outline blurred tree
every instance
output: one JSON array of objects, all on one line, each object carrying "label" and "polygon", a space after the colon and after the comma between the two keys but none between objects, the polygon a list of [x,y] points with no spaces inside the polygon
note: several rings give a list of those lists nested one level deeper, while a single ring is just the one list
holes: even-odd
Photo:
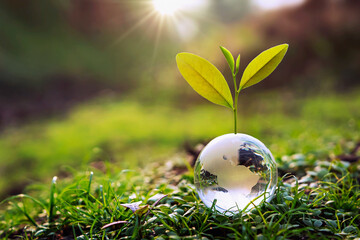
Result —
[{"label": "blurred tree", "polygon": [[[141,84],[143,93],[151,95],[157,89],[173,86],[173,92],[178,92],[175,85],[176,71],[174,57],[177,52],[196,48],[198,53],[206,50],[208,57],[219,59],[215,46],[224,44],[234,52],[242,53],[242,63],[248,63],[259,51],[283,42],[289,42],[290,48],[285,61],[271,77],[272,81],[265,81],[262,87],[273,87],[290,86],[289,82],[305,91],[332,88],[345,89],[359,84],[360,54],[359,44],[360,40],[360,0],[307,0],[302,6],[283,9],[245,18],[246,15],[254,11],[251,0],[209,0],[211,12],[201,12],[202,16],[191,16],[198,26],[199,33],[195,39],[183,44],[178,35],[169,33],[177,33],[174,25],[155,14],[149,15],[153,9],[149,1],[144,6],[142,1],[82,0],[75,1],[65,0],[2,0],[0,5],[0,125],[9,123],[16,119],[25,119],[32,114],[45,113],[54,113],[77,102],[96,95],[105,89],[110,88],[119,92],[135,88]],[[183,32],[189,32],[188,25],[183,25]]]},{"label": "blurred tree", "polygon": [[254,7],[251,0],[220,0],[222,1],[216,0],[211,0],[210,4],[212,12],[217,16],[217,20],[224,23],[229,23],[241,20],[241,19],[250,14],[251,14],[254,9]]},{"label": "blurred tree", "polygon": [[265,13],[263,15],[252,18],[246,22],[250,28],[254,29],[258,35],[256,39],[261,39],[256,48],[253,48],[251,53],[248,51],[243,55],[242,62],[247,62],[254,55],[263,49],[281,43],[286,42],[290,44],[289,51],[283,64],[279,65],[280,70],[273,73],[270,81],[265,81],[263,86],[268,87],[288,87],[302,93],[308,93],[332,90],[346,90],[360,85],[359,79],[360,77],[360,17],[360,1],[352,0],[340,0],[336,1],[322,0],[308,0],[298,7],[291,7]]},{"label": "blurred tree", "polygon": [[[75,1],[53,0],[49,1],[31,0],[5,0],[0,2],[0,125],[10,123],[15,120],[23,120],[32,115],[55,113],[77,102],[96,95],[108,88],[121,92],[134,87],[140,82],[150,80],[154,71],[155,38],[154,33],[158,23],[149,18],[136,28],[137,24],[144,17],[141,13],[149,10],[147,5],[138,5],[124,1],[100,0],[83,0]],[[158,43],[163,47],[157,53],[157,63],[160,67],[168,61],[170,44],[164,39],[160,39]]]}]

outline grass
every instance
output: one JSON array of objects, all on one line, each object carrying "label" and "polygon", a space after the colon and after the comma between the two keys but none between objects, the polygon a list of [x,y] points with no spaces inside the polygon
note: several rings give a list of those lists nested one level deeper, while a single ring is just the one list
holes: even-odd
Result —
[{"label": "grass", "polygon": [[140,171],[124,170],[105,175],[100,172],[74,172],[74,176],[57,182],[33,186],[29,191],[36,199],[27,195],[19,195],[6,200],[7,210],[2,214],[0,224],[2,237],[30,239],[57,239],[64,237],[79,239],[153,239],[226,239],[230,238],[249,239],[295,239],[301,236],[305,238],[334,239],[355,238],[360,236],[360,194],[359,177],[356,169],[360,166],[359,163],[352,165],[337,160],[329,161],[318,161],[315,168],[310,164],[298,164],[298,167],[305,171],[306,175],[298,177],[287,175],[279,179],[274,199],[269,203],[263,204],[246,213],[241,213],[228,217],[205,207],[197,197],[194,188],[192,170],[178,175],[178,169],[187,170],[180,160],[164,164],[154,163]]},{"label": "grass", "polygon": [[[232,131],[232,113],[225,108],[213,106],[209,104],[180,107],[172,103],[159,103],[151,105],[145,101],[107,101],[103,100],[80,106],[61,119],[43,120],[20,127],[8,129],[0,137],[0,199],[8,192],[33,182],[49,180],[55,175],[67,175],[67,167],[76,167],[84,172],[91,165],[105,165],[112,161],[124,168],[132,168],[145,165],[155,160],[163,160],[182,150],[182,145],[186,142],[194,144]],[[239,131],[259,138],[271,149],[276,159],[280,160],[282,156],[297,153],[314,153],[313,159],[348,152],[354,142],[360,140],[360,113],[359,109],[360,99],[358,91],[344,96],[331,95],[308,99],[299,99],[277,94],[266,94],[248,99],[246,95],[240,96]]]},{"label": "grass", "polygon": [[[36,123],[17,129],[8,130],[0,139],[0,152],[2,175],[7,176],[0,179],[0,189],[4,189],[10,182],[14,184],[26,182],[32,179],[41,180],[38,176],[52,177],[52,175],[59,174],[59,167],[62,172],[66,172],[65,166],[78,167],[83,170],[87,169],[88,165],[98,161],[111,162],[116,162],[124,167],[134,167],[141,163],[163,158],[176,152],[187,139],[199,140],[211,136],[215,136],[227,131],[218,127],[225,116],[214,120],[216,124],[212,125],[210,119],[216,119],[217,112],[203,108],[189,110],[184,114],[179,110],[173,111],[170,106],[143,106],[135,102],[119,102],[115,103],[96,103],[80,107],[64,119]],[[201,120],[207,119],[205,124],[201,126]],[[189,129],[196,129],[192,133]]]},{"label": "grass", "polygon": [[[23,194],[12,196],[2,201],[0,207],[0,234],[1,238],[46,239],[57,239],[61,237],[80,239],[148,238],[195,238],[292,239],[300,235],[306,238],[335,239],[359,237],[359,162],[350,163],[338,160],[338,155],[350,153],[360,139],[360,96],[355,92],[344,96],[331,95],[308,99],[297,99],[272,94],[251,99],[240,99],[244,104],[240,106],[240,132],[245,132],[262,140],[272,151],[278,163],[281,176],[275,197],[271,203],[262,205],[250,212],[229,217],[213,212],[202,204],[194,191],[192,171],[185,171],[189,167],[180,146],[187,140],[193,143],[232,131],[231,112],[211,106],[176,107],[172,104],[149,105],[134,101],[106,102],[96,102],[79,107],[62,119],[49,120],[9,130],[0,137],[0,153],[2,169],[1,190],[23,179],[37,179],[43,181],[29,185]],[[129,207],[133,207],[141,200],[140,208],[134,213]]]}]

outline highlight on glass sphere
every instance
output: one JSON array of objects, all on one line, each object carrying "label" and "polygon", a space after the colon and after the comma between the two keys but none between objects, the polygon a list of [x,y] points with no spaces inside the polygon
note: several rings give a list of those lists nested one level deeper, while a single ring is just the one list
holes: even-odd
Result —
[{"label": "highlight on glass sphere", "polygon": [[277,183],[277,170],[276,163],[270,151],[264,144],[254,137],[244,134],[226,134],[213,139],[202,151],[199,156],[195,165],[195,185],[199,196],[206,206],[210,208],[213,204],[214,200],[216,199],[215,209],[220,212],[230,216],[239,212],[239,210],[248,210],[253,208],[253,204],[258,205],[264,200],[269,201],[272,199]]}]

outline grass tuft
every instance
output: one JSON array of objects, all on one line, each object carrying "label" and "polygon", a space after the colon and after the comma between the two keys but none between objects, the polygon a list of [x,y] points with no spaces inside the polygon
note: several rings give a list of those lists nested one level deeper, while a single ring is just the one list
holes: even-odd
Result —
[{"label": "grass tuft", "polygon": [[[279,178],[275,196],[270,203],[265,203],[230,217],[215,211],[215,207],[207,208],[198,198],[194,189],[192,171],[178,176],[170,164],[152,164],[145,169],[137,171],[122,171],[113,175],[106,175],[98,171],[88,173],[81,172],[73,178],[53,179],[49,195],[40,191],[33,195],[46,197],[37,199],[24,195],[9,198],[1,203],[7,205],[7,210],[2,212],[1,222],[2,237],[30,239],[55,239],[59,238],[88,239],[167,239],[171,238],[180,239],[227,239],[231,238],[248,239],[294,239],[300,236],[312,239],[330,239],[355,238],[360,236],[360,188],[358,176],[352,165],[348,165],[338,161],[319,161],[316,167],[300,165],[306,174],[296,176],[287,174]],[[49,223],[42,215],[49,210]],[[44,203],[49,197],[49,209]],[[29,212],[35,205],[37,210]],[[186,165],[176,166],[186,169]],[[326,170],[327,174],[319,174]]]}]

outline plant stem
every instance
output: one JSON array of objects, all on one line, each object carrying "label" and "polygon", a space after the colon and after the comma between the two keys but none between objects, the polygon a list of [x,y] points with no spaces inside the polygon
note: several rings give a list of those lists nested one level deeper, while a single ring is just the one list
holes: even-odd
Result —
[{"label": "plant stem", "polygon": [[240,91],[240,89],[236,91],[235,92],[235,97],[234,110],[233,108],[234,114],[234,132],[236,135],[237,131],[237,113],[238,99]]},{"label": "plant stem", "polygon": [[234,88],[234,97],[235,97],[233,110],[234,118],[234,134],[237,134],[237,112],[238,100],[239,94],[241,89],[239,89],[241,88],[237,89],[236,76],[236,74],[233,73],[232,76],[233,76]]},{"label": "plant stem", "polygon": [[235,106],[233,110],[234,118],[234,134],[238,133],[237,132],[237,110]]}]

